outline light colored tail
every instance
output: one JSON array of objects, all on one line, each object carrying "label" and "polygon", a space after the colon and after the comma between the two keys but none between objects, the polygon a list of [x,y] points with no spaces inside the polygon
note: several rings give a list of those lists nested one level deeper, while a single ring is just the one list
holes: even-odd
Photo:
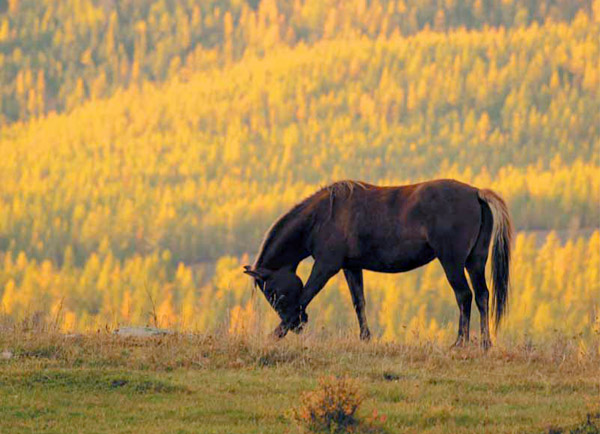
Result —
[{"label": "light colored tail", "polygon": [[492,250],[492,287],[493,291],[492,300],[492,310],[494,313],[496,330],[498,328],[503,317],[506,313],[508,309],[508,304],[510,280],[510,266],[511,246],[513,235],[512,221],[505,202],[497,193],[487,189],[483,189],[478,192],[479,198],[489,206],[493,217],[492,241],[493,245]]}]

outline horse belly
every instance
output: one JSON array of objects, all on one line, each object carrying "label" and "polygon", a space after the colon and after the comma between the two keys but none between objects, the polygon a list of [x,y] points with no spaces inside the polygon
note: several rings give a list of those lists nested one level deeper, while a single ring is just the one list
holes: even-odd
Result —
[{"label": "horse belly", "polygon": [[348,268],[360,268],[377,272],[396,273],[408,271],[427,264],[435,258],[435,254],[432,248],[425,242],[420,240],[418,241],[406,241],[394,243],[386,243],[388,246],[372,249],[359,257],[348,259],[347,262]]}]

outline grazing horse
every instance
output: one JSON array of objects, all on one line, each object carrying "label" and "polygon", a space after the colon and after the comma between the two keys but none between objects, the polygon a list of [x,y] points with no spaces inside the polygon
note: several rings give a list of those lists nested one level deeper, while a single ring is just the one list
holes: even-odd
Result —
[{"label": "grazing horse", "polygon": [[[464,270],[469,272],[481,321],[481,346],[487,348],[491,345],[488,315],[489,294],[485,276],[485,266],[492,239],[492,304],[496,328],[506,311],[509,291],[509,268],[512,232],[512,224],[505,202],[491,190],[479,189],[457,181],[441,179],[405,186],[381,187],[357,181],[341,181],[325,187],[301,202],[279,218],[267,232],[254,264],[246,267],[244,272],[252,276],[282,320],[274,333],[281,338],[290,330],[298,332],[307,320],[306,307],[332,276],[342,270],[348,283],[359,324],[361,339],[369,339],[370,333],[366,318],[363,285],[363,270],[391,273],[405,272],[424,265],[437,257],[455,294],[460,313],[457,339],[454,345],[460,346],[468,342],[472,295]],[[305,285],[295,274],[299,262],[311,255],[315,262]]]}]

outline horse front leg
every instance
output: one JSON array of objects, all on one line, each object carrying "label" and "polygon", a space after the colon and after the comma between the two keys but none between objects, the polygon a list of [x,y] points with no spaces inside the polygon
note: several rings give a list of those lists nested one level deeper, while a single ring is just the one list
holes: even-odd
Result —
[{"label": "horse front leg", "polygon": [[317,260],[314,264],[309,277],[302,291],[299,304],[301,312],[304,312],[306,308],[311,301],[316,296],[329,280],[332,277],[340,271],[341,267],[324,261]]},{"label": "horse front leg", "polygon": [[370,339],[371,334],[368,326],[365,309],[365,303],[363,279],[363,274],[361,269],[344,269],[344,274],[349,287],[352,298],[352,300],[358,320],[360,329],[360,339],[366,341]]},{"label": "horse front leg", "polygon": [[299,332],[302,330],[303,324],[307,322],[307,316],[305,311],[307,306],[318,293],[323,288],[330,278],[334,276],[342,267],[336,266],[328,262],[316,260],[311,271],[311,273],[302,291],[299,302],[296,314],[290,318],[285,318],[272,334],[278,337],[282,337],[286,335],[289,330]]}]

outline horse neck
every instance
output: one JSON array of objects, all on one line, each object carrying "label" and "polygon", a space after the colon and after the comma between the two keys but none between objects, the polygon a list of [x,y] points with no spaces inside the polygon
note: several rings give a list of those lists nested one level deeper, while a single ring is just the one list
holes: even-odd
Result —
[{"label": "horse neck", "polygon": [[273,270],[284,268],[288,268],[295,270],[299,262],[308,256],[308,252],[305,251],[303,236],[299,236],[298,231],[302,231],[303,227],[302,217],[298,216],[292,216],[286,215],[276,221],[269,231],[262,245],[256,261],[253,267],[257,268],[261,267]]}]

